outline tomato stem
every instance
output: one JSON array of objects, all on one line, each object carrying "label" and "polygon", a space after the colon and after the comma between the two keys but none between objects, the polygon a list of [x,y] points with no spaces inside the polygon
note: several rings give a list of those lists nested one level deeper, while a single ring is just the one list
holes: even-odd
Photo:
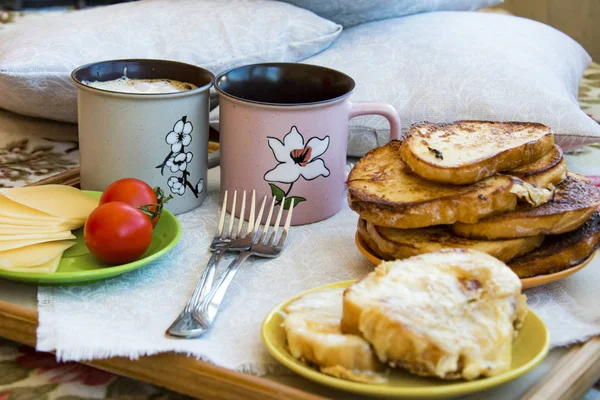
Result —
[{"label": "tomato stem", "polygon": [[149,204],[136,207],[150,217],[152,222],[155,218],[159,219],[165,204],[173,198],[172,194],[165,198],[164,191],[160,187],[156,187],[153,189],[156,195],[157,199],[157,204]]}]

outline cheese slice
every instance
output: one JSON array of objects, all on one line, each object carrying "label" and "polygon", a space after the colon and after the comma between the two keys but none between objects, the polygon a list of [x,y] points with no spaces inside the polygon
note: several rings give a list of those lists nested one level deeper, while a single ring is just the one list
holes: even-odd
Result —
[{"label": "cheese slice", "polygon": [[58,268],[62,255],[58,255],[58,256],[43,264],[37,266],[29,267],[9,267],[7,268],[0,266],[0,269],[4,269],[13,272],[39,273],[54,273]]},{"label": "cheese slice", "polygon": [[8,269],[15,268],[24,268],[40,266],[53,260],[58,256],[62,257],[63,252],[75,244],[75,242],[69,241],[56,241],[37,244],[0,252],[0,268]]},{"label": "cheese slice", "polygon": [[65,226],[69,224],[69,221],[62,219],[56,219],[56,221],[38,220],[34,220],[17,218],[7,217],[0,215],[0,225],[5,225],[28,226],[42,227],[57,226]]},{"label": "cheese slice", "polygon": [[75,219],[69,220],[59,219],[60,223],[49,223],[45,221],[41,220],[36,221],[32,220],[21,219],[17,219],[0,216],[0,226],[13,226],[25,228],[29,227],[36,228],[45,228],[57,230],[73,230],[77,229],[81,227],[85,224],[86,219]]},{"label": "cheese slice", "polygon": [[59,223],[61,222],[59,218],[33,208],[24,205],[14,201],[4,196],[0,195],[0,215],[7,217],[14,218],[38,221],[38,220]]},{"label": "cheese slice", "polygon": [[74,230],[83,227],[86,221],[86,219],[71,219],[66,222],[62,225],[61,226],[68,230]]},{"label": "cheese slice", "polygon": [[64,185],[41,185],[43,186],[20,187],[16,188],[0,189],[0,194],[13,201],[25,206],[35,209],[52,216],[69,220],[85,220],[88,216],[98,205],[98,199],[93,198],[82,191],[73,187]]},{"label": "cheese slice", "polygon": [[62,230],[62,231],[50,233],[32,233],[12,234],[0,235],[0,242],[21,240],[42,239],[52,239],[56,237],[63,238],[72,234],[70,230]]},{"label": "cheese slice", "polygon": [[67,236],[62,232],[60,232],[60,235],[56,234],[52,237],[50,233],[47,238],[43,239],[32,239],[18,240],[4,241],[0,241],[0,252],[19,248],[36,244],[60,240],[71,240],[77,238],[69,232]]},{"label": "cheese slice", "polygon": [[63,231],[71,229],[63,226],[30,226],[10,225],[0,224],[0,235],[10,235],[14,234],[17,235],[33,233],[54,233]]}]

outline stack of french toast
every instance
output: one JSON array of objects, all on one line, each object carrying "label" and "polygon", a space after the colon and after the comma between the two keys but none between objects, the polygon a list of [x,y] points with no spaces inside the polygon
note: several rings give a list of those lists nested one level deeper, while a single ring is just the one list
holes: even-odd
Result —
[{"label": "stack of french toast", "polygon": [[451,124],[420,123],[412,126],[403,141],[394,141],[373,150],[360,159],[348,176],[348,194],[350,207],[359,214],[358,234],[371,251],[383,260],[401,259],[446,248],[463,248],[483,251],[507,263],[520,278],[554,273],[585,263],[600,245],[600,216],[597,209],[600,204],[600,190],[582,176],[568,172],[561,148],[554,143],[554,134],[549,127],[536,123],[514,122],[459,121]]}]

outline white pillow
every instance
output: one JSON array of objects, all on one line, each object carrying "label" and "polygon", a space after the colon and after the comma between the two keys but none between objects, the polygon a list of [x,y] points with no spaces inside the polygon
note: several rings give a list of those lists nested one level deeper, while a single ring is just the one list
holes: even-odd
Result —
[{"label": "white pillow", "polygon": [[504,0],[280,0],[309,10],[323,17],[340,24],[347,28],[352,26],[374,21],[433,11],[464,11],[475,10],[501,3]]},{"label": "white pillow", "polygon": [[63,121],[76,122],[76,90],[70,79],[71,70],[81,65],[102,60],[130,58],[154,58],[176,60],[201,66],[216,74],[227,69],[246,64],[270,61],[297,61],[317,53],[329,46],[342,30],[341,26],[317,16],[310,12],[284,3],[262,0],[146,0],[55,15],[23,22],[0,33],[0,107],[17,113]]},{"label": "white pillow", "polygon": [[[357,101],[383,101],[391,103],[398,111],[405,130],[410,124],[423,121],[444,122],[465,119],[515,121],[537,121],[548,125],[557,133],[556,140],[565,150],[600,141],[600,126],[580,109],[577,98],[579,82],[591,58],[580,45],[566,35],[548,26],[526,19],[503,15],[473,12],[439,12],[411,16],[366,24],[346,30],[328,50],[308,59],[303,62],[325,66],[345,72],[356,80],[356,88],[350,99]],[[390,135],[387,120],[374,116],[351,119],[349,154],[359,156],[372,148],[384,143]]]}]

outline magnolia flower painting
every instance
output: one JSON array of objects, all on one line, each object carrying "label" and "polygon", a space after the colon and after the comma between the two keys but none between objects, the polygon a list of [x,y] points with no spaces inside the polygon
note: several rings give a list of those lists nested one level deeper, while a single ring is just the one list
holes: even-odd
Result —
[{"label": "magnolia flower painting", "polygon": [[292,187],[301,177],[305,180],[313,180],[319,177],[328,177],[330,172],[321,157],[328,149],[330,142],[329,135],[323,138],[313,137],[306,141],[295,125],[281,141],[274,137],[268,137],[268,144],[272,151],[277,164],[274,168],[265,173],[264,177],[265,181],[289,184],[287,191],[273,183],[269,183],[272,194],[280,203],[285,196],[284,209],[288,209],[293,203],[293,208],[307,198],[291,195]]},{"label": "magnolia flower painting", "polygon": [[161,164],[157,166],[161,171],[161,175],[164,175],[165,167],[175,174],[181,173],[181,176],[175,175],[168,178],[167,183],[172,193],[182,197],[188,188],[196,198],[202,193],[204,186],[204,182],[202,178],[195,185],[190,182],[190,174],[188,171],[188,167],[193,158],[193,152],[185,152],[185,148],[190,145],[192,138],[191,133],[193,130],[192,122],[188,121],[186,116],[184,116],[175,123],[172,130],[166,135],[165,140],[170,147],[170,152]]}]

